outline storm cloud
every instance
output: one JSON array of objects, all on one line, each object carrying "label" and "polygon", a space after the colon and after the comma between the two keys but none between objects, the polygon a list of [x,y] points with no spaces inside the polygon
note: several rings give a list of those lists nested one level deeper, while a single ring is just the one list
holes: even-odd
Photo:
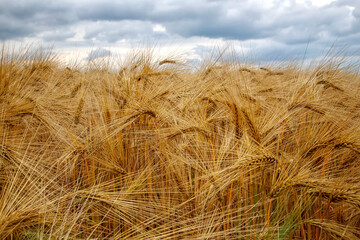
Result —
[{"label": "storm cloud", "polygon": [[[82,46],[95,47],[107,45],[114,46],[120,42],[127,41],[137,42],[145,39],[163,42],[167,40],[182,42],[191,42],[191,39],[200,38],[211,40],[217,39],[234,41],[246,45],[251,43],[252,47],[266,55],[278,55],[283,57],[301,55],[308,46],[308,55],[314,55],[335,43],[341,47],[347,47],[358,56],[360,48],[360,0],[274,0],[264,1],[246,0],[242,1],[230,0],[185,0],[181,1],[171,0],[109,1],[84,0],[72,1],[18,0],[8,1],[0,0],[0,40],[21,40],[27,38],[40,40],[46,42],[56,42],[63,46],[70,46],[75,43]],[[196,49],[198,43],[193,42]]]}]

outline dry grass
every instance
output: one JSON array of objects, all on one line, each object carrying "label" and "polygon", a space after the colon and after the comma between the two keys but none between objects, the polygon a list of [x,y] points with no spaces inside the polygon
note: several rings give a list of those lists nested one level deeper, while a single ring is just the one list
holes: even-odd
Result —
[{"label": "dry grass", "polygon": [[51,54],[38,54],[32,55],[30,51],[9,57],[7,49],[3,48],[0,61],[0,100],[1,104],[0,125],[0,239],[360,239],[360,120],[360,76],[329,61],[311,70],[289,69],[250,68],[236,62],[222,63],[221,58],[194,73],[173,59],[152,63],[150,55],[138,54],[128,60],[117,74],[91,63],[86,71],[72,67],[62,67]]}]

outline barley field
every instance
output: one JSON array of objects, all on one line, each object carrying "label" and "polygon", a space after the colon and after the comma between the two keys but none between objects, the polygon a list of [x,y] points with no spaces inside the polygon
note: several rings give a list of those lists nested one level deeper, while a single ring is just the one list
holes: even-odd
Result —
[{"label": "barley field", "polygon": [[119,71],[111,71],[105,63],[90,62],[86,67],[63,66],[54,55],[36,51],[11,52],[9,48],[3,47],[0,54],[0,239],[255,239],[360,239],[360,76],[356,69],[332,58],[305,69],[295,64],[260,66],[218,58],[194,67],[181,63],[176,58],[155,60],[149,53],[138,52],[124,60]]}]

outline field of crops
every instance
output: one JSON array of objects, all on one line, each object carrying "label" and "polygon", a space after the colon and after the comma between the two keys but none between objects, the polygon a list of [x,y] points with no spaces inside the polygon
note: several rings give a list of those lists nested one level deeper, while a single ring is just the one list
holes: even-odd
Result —
[{"label": "field of crops", "polygon": [[105,64],[93,63],[81,68],[63,66],[50,54],[29,51],[9,56],[9,49],[3,48],[0,59],[0,239],[258,239],[360,239],[360,75],[352,68],[342,67],[341,62],[330,59],[308,69],[289,64],[285,66],[257,66],[235,61],[212,60],[197,68],[182,64],[175,59],[154,60],[150,54],[138,52],[122,63],[120,71],[109,71]]}]

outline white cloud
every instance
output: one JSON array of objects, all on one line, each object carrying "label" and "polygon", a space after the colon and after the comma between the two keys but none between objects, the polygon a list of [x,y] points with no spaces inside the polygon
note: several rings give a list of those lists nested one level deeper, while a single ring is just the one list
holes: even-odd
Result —
[{"label": "white cloud", "polygon": [[313,5],[321,7],[322,6],[327,5],[337,0],[311,0],[311,1]]},{"label": "white cloud", "polygon": [[307,4],[311,4],[315,6],[320,7],[331,4],[333,2],[337,0],[296,0],[296,3]]},{"label": "white cloud", "polygon": [[166,32],[166,28],[164,26],[160,24],[155,24],[153,27],[153,31],[156,32]]}]

